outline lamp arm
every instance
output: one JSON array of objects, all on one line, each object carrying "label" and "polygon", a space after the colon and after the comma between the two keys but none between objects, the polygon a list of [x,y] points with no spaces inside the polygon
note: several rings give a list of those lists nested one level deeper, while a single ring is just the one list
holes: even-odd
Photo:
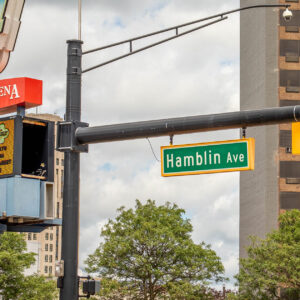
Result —
[{"label": "lamp arm", "polygon": [[[140,52],[163,43],[174,39],[200,29],[227,19],[229,17],[223,17],[230,14],[248,9],[261,8],[283,7],[287,8],[291,6],[290,4],[265,4],[263,5],[255,5],[243,7],[237,9],[231,10],[221,13],[182,24],[174,26],[161,30],[138,36],[125,40],[103,46],[85,51],[82,52],[82,56],[83,55],[106,49],[124,44],[129,43],[130,48],[130,52],[128,53],[94,66],[86,69],[81,72],[84,73],[95,69],[111,63],[124,58]],[[146,46],[142,48],[132,51],[132,42],[138,40],[166,32],[170,31],[175,29],[176,35],[171,37]],[[217,18],[220,17],[220,19],[210,22],[179,34],[178,33],[178,29],[187,26],[206,21]]]},{"label": "lamp arm", "polygon": [[195,24],[201,22],[209,20],[215,18],[220,17],[234,13],[239,11],[256,8],[273,7],[283,7],[287,8],[291,6],[290,4],[278,4],[270,5],[264,4],[266,5],[256,5],[244,7],[228,11],[207,17],[178,25],[174,26],[161,30],[142,35],[138,36],[128,39],[114,43],[99,47],[85,51],[83,51],[83,55],[102,50],[120,45],[124,44],[125,43],[129,43],[134,41],[152,36],[158,34],[173,30],[178,30],[179,28]]},{"label": "lamp arm", "polygon": [[82,73],[86,73],[87,72],[103,66],[111,63],[124,58],[140,52],[148,49],[166,42],[182,36],[187,34],[214,24],[227,19],[229,17],[223,17],[221,18],[213,21],[184,32],[179,34],[178,33],[174,36],[161,40],[157,42],[138,49],[134,51],[131,50],[129,53],[122,55],[94,66],[86,69],[82,71]]}]

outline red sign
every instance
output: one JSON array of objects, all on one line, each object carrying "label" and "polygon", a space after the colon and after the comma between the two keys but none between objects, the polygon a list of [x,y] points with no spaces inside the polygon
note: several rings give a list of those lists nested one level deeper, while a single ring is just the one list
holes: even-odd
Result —
[{"label": "red sign", "polygon": [[5,114],[14,112],[17,110],[17,106],[22,106],[26,108],[32,108],[38,106],[42,104],[42,82],[43,81],[29,78],[24,77],[20,78],[14,78],[10,79],[0,80],[0,114]]}]

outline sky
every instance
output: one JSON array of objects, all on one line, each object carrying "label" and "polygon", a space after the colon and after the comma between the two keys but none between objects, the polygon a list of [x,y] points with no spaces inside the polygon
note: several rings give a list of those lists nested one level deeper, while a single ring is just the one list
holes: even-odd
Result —
[{"label": "sky", "polygon": [[[91,126],[174,117],[220,113],[239,110],[239,13],[222,22],[93,71],[83,74],[82,89],[82,120]],[[81,154],[80,255],[80,270],[84,269],[84,261],[99,245],[101,228],[109,218],[116,217],[116,209],[121,206],[134,207],[136,198],[144,202],[148,199],[155,200],[158,205],[169,201],[184,209],[193,226],[193,240],[198,243],[203,241],[211,246],[221,258],[226,270],[226,275],[231,278],[229,288],[233,284],[232,276],[238,272],[239,192],[239,176],[238,172],[203,175],[184,176],[163,178],[160,173],[160,163],[156,159],[147,139],[91,145],[88,154]],[[38,113],[52,113],[63,116],[65,108],[67,40],[78,38],[78,23],[77,0],[27,0],[24,7],[21,26],[15,49],[11,54],[9,64],[0,78],[29,77],[43,80],[43,105],[38,109]],[[183,0],[87,0],[82,2],[82,30],[83,50],[86,50],[212,15],[239,7],[239,0]],[[174,136],[174,144],[198,143],[239,138],[239,130],[222,131]],[[84,69],[128,52],[130,46],[125,45],[82,57]],[[169,145],[169,137],[150,138],[151,145],[156,156],[160,157],[160,147]],[[173,36],[175,31],[133,43],[133,50],[162,38]]]}]

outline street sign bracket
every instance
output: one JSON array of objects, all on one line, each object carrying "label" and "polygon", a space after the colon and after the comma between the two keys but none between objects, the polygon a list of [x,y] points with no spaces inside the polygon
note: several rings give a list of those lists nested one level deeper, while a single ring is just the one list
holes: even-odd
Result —
[{"label": "street sign bracket", "polygon": [[87,123],[76,121],[66,121],[68,122],[62,121],[64,122],[58,122],[57,133],[57,148],[56,150],[63,152],[72,152],[87,153],[88,151],[88,145],[81,145],[76,141],[75,137],[75,133],[78,127],[87,127],[90,125]]}]

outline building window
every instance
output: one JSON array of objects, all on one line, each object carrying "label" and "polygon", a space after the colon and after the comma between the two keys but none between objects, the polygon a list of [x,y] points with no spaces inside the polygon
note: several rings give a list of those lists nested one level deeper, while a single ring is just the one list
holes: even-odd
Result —
[{"label": "building window", "polygon": [[64,166],[64,159],[61,159],[61,165]]},{"label": "building window", "polygon": [[48,262],[48,255],[45,255],[45,262]]},{"label": "building window", "polygon": [[291,106],[300,105],[300,100],[282,100],[284,99],[280,100],[280,107],[289,106]]},{"label": "building window", "polygon": [[59,165],[59,158],[57,158],[56,161],[56,165]]},{"label": "building window", "polygon": [[45,236],[45,240],[48,240],[49,238],[49,233],[46,233]]},{"label": "building window", "polygon": [[54,251],[53,250],[53,244],[50,244],[50,252]]},{"label": "building window", "polygon": [[299,58],[300,52],[299,43],[300,41],[296,40],[286,40],[282,39],[281,41],[280,39],[280,56],[285,57],[285,61],[288,62],[299,62]]},{"label": "building window", "polygon": [[280,177],[283,178],[300,178],[300,161],[281,161],[280,164]]},{"label": "building window", "polygon": [[50,241],[54,240],[53,239],[53,233],[50,233]]},{"label": "building window", "polygon": [[60,192],[60,187],[59,178],[57,177],[56,189],[57,191],[57,198],[59,198]]},{"label": "building window", "polygon": [[286,88],[286,92],[299,93],[300,81],[300,70],[280,70],[280,86]]},{"label": "building window", "polygon": [[280,130],[280,139],[279,143],[280,147],[291,147],[292,139],[292,135],[291,130]]},{"label": "building window", "polygon": [[45,244],[45,251],[48,251],[48,246],[49,248],[48,244]]},{"label": "building window", "polygon": [[48,273],[48,266],[45,266],[44,268],[44,272],[47,273]]},{"label": "building window", "polygon": [[286,184],[300,184],[300,178],[286,178]]},{"label": "building window", "polygon": [[64,170],[61,170],[61,198],[63,198],[63,194],[64,180]]},{"label": "building window", "polygon": [[57,205],[56,210],[57,208],[56,215],[58,219],[59,217],[59,212],[60,206],[58,201],[57,203]]},{"label": "building window", "polygon": [[299,27],[297,26],[285,26],[285,31],[288,32],[298,33],[299,31]]},{"label": "building window", "polygon": [[59,171],[60,170],[56,169],[56,175],[58,176]]},{"label": "building window", "polygon": [[35,232],[33,235],[33,240],[37,240],[37,234]]},{"label": "building window", "polygon": [[52,272],[52,266],[49,266],[49,273],[51,276]]},{"label": "building window", "polygon": [[294,54],[295,53],[287,53],[285,57],[285,61],[287,62],[298,63],[299,61],[299,56]]},{"label": "building window", "polygon": [[57,226],[56,231],[56,240],[55,255],[55,259],[58,260],[58,245],[59,233],[59,229]]},{"label": "building window", "polygon": [[300,209],[300,193],[296,192],[280,192],[280,208],[285,210],[296,209]]},{"label": "building window", "polygon": [[50,255],[49,257],[49,261],[51,264],[52,260],[52,255]]},{"label": "building window", "polygon": [[31,233],[28,233],[28,240],[31,240]]}]

